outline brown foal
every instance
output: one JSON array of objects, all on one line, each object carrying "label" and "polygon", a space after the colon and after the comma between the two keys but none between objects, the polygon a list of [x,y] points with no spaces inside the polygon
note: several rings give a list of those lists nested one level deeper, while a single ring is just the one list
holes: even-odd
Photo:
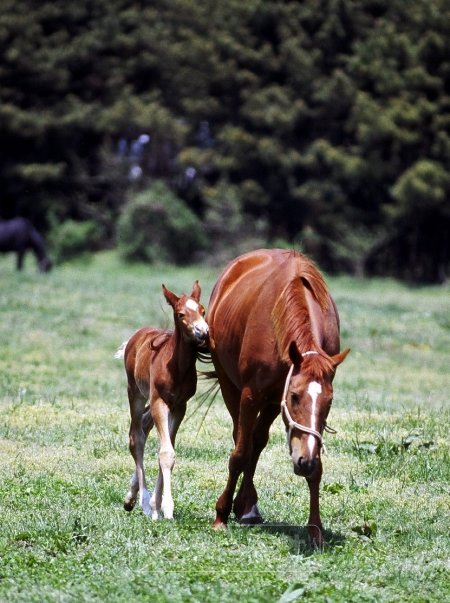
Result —
[{"label": "brown foal", "polygon": [[[175,460],[175,437],[185,414],[187,401],[195,394],[197,381],[196,362],[198,348],[204,346],[208,335],[208,327],[204,317],[205,309],[200,303],[201,288],[196,280],[191,296],[183,295],[179,297],[162,285],[165,298],[173,310],[174,331],[166,331],[153,327],[145,327],[138,330],[128,341],[123,343],[116,354],[116,358],[123,358],[128,381],[128,395],[131,419],[129,434],[129,449],[137,467],[131,479],[130,489],[124,500],[124,508],[129,512],[135,507],[138,491],[140,505],[147,516],[157,519],[161,516],[168,519],[173,518],[174,504],[171,489],[171,475]],[[154,491],[151,496],[147,489],[143,460],[146,441],[152,426],[156,426],[160,443],[159,448],[159,471]]]}]

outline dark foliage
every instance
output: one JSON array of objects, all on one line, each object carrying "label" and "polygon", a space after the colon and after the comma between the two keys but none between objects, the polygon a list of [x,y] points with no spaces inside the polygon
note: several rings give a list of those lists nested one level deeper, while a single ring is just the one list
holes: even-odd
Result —
[{"label": "dark foliage", "polygon": [[238,211],[243,222],[257,224],[258,238],[263,232],[267,242],[280,239],[301,246],[328,270],[387,274],[423,281],[440,281],[448,277],[450,258],[450,23],[447,0],[334,0],[218,2],[101,0],[62,1],[3,0],[0,10],[0,175],[3,187],[0,214],[5,218],[25,214],[41,229],[70,220],[98,222],[107,245],[115,242],[117,220],[131,193],[162,178],[205,223],[212,253],[222,254],[218,241],[222,238],[230,255],[234,230],[207,221],[227,199],[223,192],[233,190],[233,216]]}]

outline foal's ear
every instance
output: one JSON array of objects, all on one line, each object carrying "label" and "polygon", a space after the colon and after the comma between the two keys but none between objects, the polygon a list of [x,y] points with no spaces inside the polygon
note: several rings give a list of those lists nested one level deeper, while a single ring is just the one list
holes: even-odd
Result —
[{"label": "foal's ear", "polygon": [[347,348],[347,349],[331,357],[332,362],[335,369],[336,369],[338,365],[342,363],[351,350],[349,349],[351,348]]},{"label": "foal's ear", "polygon": [[194,300],[198,302],[200,301],[201,289],[198,280],[196,280],[193,285],[193,289],[190,297],[194,299]]},{"label": "foal's ear", "polygon": [[302,354],[300,352],[295,341],[291,341],[290,345],[289,346],[289,351],[288,349],[290,359],[293,365],[298,368],[301,364],[303,360]]},{"label": "foal's ear", "polygon": [[168,304],[172,306],[173,309],[180,298],[175,294],[166,288],[164,284],[162,284],[163,293]]}]

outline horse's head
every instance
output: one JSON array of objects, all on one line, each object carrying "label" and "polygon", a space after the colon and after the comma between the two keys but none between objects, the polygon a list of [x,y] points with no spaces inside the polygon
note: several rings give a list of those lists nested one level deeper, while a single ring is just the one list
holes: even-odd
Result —
[{"label": "horse's head", "polygon": [[313,477],[321,468],[320,454],[322,446],[322,435],[331,406],[333,397],[333,389],[332,384],[336,369],[349,353],[349,349],[330,357],[323,352],[311,351],[300,353],[296,343],[292,342],[289,348],[289,354],[292,366],[287,379],[282,404],[282,413],[288,434],[288,442],[291,456],[294,466],[294,472],[307,478]]},{"label": "horse's head", "polygon": [[49,272],[52,268],[53,265],[51,260],[47,257],[43,257],[38,263],[38,267],[40,272]]},{"label": "horse's head", "polygon": [[208,326],[205,320],[205,309],[200,302],[201,289],[197,280],[195,281],[192,292],[190,296],[184,295],[179,297],[162,285],[164,296],[169,304],[173,308],[175,324],[180,331],[184,340],[193,342],[201,346],[205,345],[208,335]]}]

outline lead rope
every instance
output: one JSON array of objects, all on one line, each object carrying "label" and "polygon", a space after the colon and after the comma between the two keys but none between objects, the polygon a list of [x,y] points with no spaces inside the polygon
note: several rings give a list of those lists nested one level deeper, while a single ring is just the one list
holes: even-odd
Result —
[{"label": "lead rope", "polygon": [[[299,423],[293,420],[288,410],[287,403],[287,394],[290,382],[294,369],[294,365],[291,365],[286,380],[284,388],[283,395],[281,402],[281,408],[284,413],[286,420],[288,423],[288,431],[287,435],[289,448],[290,448],[290,442],[292,431],[295,428],[306,433],[313,435],[319,440],[320,447],[323,448],[324,453],[327,453],[322,434],[320,432]],[[325,431],[336,435],[337,431],[328,426],[326,422],[324,422],[324,431]],[[310,351],[303,354],[303,356],[319,353],[314,351]]]}]

